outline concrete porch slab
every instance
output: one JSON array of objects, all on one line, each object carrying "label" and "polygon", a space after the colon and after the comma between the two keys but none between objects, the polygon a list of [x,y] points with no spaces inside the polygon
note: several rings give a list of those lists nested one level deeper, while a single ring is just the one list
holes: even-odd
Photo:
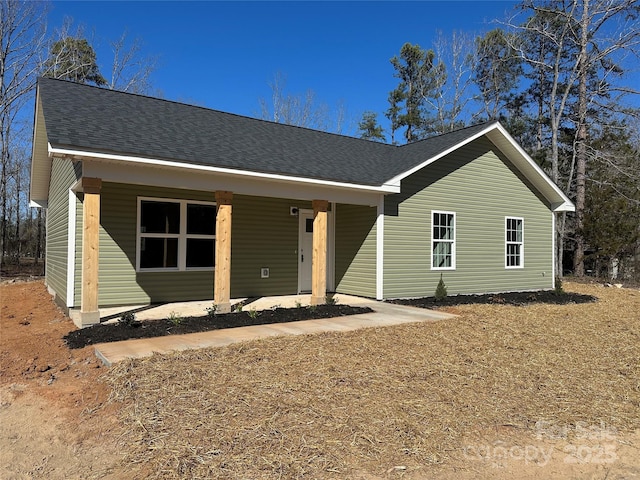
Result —
[{"label": "concrete porch slab", "polygon": [[[115,307],[100,308],[100,318],[102,323],[116,322],[121,314],[128,312],[134,312],[137,320],[154,320],[167,318],[173,311],[183,317],[194,316],[202,316],[207,314],[206,309],[211,307],[215,303],[211,300],[200,301],[178,302],[153,305],[135,305]],[[258,311],[279,307],[290,308],[298,305],[305,306],[310,305],[310,294],[293,295],[272,297],[261,297],[243,306],[244,311],[254,309]],[[231,300],[232,308],[239,303],[245,302],[248,298],[237,298]],[[358,298],[339,294],[337,296],[339,303],[355,305],[341,300],[345,298]]]}]

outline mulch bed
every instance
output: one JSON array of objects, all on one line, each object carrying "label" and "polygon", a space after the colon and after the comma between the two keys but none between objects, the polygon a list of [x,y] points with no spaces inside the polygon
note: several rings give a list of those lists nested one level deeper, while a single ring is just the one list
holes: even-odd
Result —
[{"label": "mulch bed", "polygon": [[[372,311],[369,307],[354,307],[346,305],[320,305],[315,307],[279,308],[255,312],[244,311],[217,315],[213,317],[205,316],[143,321],[142,322],[105,324],[73,331],[63,338],[70,349],[76,349],[96,344],[135,339],[192,333],[245,326],[278,323],[285,323],[304,320],[336,317],[368,313]],[[389,300],[390,303],[433,309],[444,307],[475,304],[499,304],[521,306],[539,303],[555,305],[577,304],[594,302],[598,299],[593,296],[570,292],[558,294],[553,291],[539,291],[476,295],[452,295],[436,301],[434,297]]]},{"label": "mulch bed", "polygon": [[536,291],[534,292],[514,292],[494,294],[472,295],[456,295],[448,296],[441,300],[437,300],[433,297],[426,297],[422,298],[389,300],[390,303],[433,309],[444,307],[474,304],[501,304],[517,306],[525,306],[540,303],[556,305],[578,304],[594,302],[598,300],[595,296],[571,292],[567,292],[559,294],[554,291]]},{"label": "mulch bed", "polygon": [[313,307],[281,308],[254,312],[246,311],[223,314],[218,314],[213,317],[205,316],[155,320],[126,323],[104,324],[73,331],[66,335],[64,339],[70,349],[82,348],[89,345],[133,339],[192,333],[246,326],[279,323],[285,323],[304,320],[328,318],[368,313],[374,311],[367,307],[354,307],[346,305],[320,305]]}]

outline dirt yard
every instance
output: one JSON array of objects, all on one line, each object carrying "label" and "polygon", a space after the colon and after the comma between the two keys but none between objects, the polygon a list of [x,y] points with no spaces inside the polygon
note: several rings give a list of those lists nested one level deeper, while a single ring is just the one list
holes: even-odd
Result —
[{"label": "dirt yard", "polygon": [[63,344],[62,336],[76,328],[53,303],[42,281],[16,281],[0,284],[0,479],[48,478],[53,479],[90,478],[108,478],[108,474],[121,457],[116,447],[118,424],[114,406],[104,406],[109,394],[109,388],[98,380],[104,369],[93,355],[93,349],[70,350]]},{"label": "dirt yard", "polygon": [[455,307],[456,321],[252,342],[216,350],[183,353],[127,362],[107,370],[98,363],[91,348],[68,350],[61,338],[75,327],[52,303],[41,281],[0,284],[0,479],[140,478],[348,478],[368,480],[383,478],[498,478],[597,478],[620,479],[640,476],[640,290],[566,283],[567,290],[601,298],[596,304],[518,307],[493,305]]}]

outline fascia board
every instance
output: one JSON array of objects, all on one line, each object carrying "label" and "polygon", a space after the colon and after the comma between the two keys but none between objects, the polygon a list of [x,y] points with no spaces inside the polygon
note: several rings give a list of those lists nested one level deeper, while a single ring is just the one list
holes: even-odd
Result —
[{"label": "fascia board", "polygon": [[376,193],[400,193],[400,185],[390,185],[386,183],[380,186],[374,186],[309,178],[259,172],[185,163],[141,157],[84,151],[67,148],[49,146],[49,156],[66,156],[76,159],[88,159],[131,162],[137,164],[175,168],[194,171],[201,171],[241,177],[247,177],[292,183],[305,184]]},{"label": "fascia board", "polygon": [[[456,150],[485,135],[490,138],[497,132],[506,140],[515,151],[517,155],[510,155],[506,152],[511,161],[536,187],[540,189],[550,202],[554,211],[575,211],[575,207],[571,201],[557,185],[551,181],[551,180],[541,168],[522,148],[504,128],[498,121],[489,125],[484,129],[442,152],[426,160],[420,164],[390,179],[386,184],[400,184],[401,180],[421,169],[431,164]],[[524,162],[526,166],[534,171],[534,175],[532,176],[525,173],[520,162]]]},{"label": "fascia board", "polygon": [[575,206],[572,202],[568,201],[569,202],[562,202],[556,203],[551,205],[551,210],[554,212],[575,212]]},{"label": "fascia board", "polygon": [[[547,175],[542,169],[522,148],[511,136],[502,125],[498,123],[496,129],[510,144],[515,149],[519,155],[520,159],[526,162],[527,166],[535,171],[536,175],[533,179],[524,172],[523,172],[532,183],[542,190],[546,187],[551,188],[558,198],[548,198],[552,205],[561,204],[553,211],[575,211],[575,207],[569,198],[565,194]],[[521,172],[523,171],[520,165],[517,164],[518,159],[510,157],[511,160]],[[538,184],[542,181],[542,186]]]},{"label": "fascia board", "polygon": [[415,166],[410,169],[405,171],[390,179],[384,184],[398,185],[405,178],[427,166],[443,157],[480,137],[484,135],[496,127],[497,124],[487,125],[485,129],[469,137],[455,145]]}]

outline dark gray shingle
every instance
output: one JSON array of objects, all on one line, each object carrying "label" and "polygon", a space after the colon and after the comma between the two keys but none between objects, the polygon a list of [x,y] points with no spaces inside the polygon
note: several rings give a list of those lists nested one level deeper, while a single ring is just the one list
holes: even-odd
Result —
[{"label": "dark gray shingle", "polygon": [[59,80],[40,78],[38,85],[46,122],[48,140],[52,146],[168,160],[179,162],[366,185],[378,186],[486,128],[487,124],[477,125],[400,147],[260,120],[160,99],[119,92]]}]

